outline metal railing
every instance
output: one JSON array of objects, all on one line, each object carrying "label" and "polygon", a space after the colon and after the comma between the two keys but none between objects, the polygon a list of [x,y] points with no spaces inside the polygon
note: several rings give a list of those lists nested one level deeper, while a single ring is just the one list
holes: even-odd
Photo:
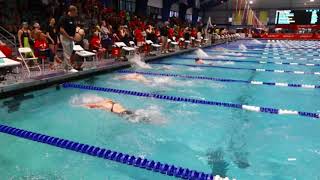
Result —
[{"label": "metal railing", "polygon": [[[15,50],[16,53],[17,49],[17,40],[16,36],[5,29],[4,27],[0,26],[0,30],[3,32],[0,32],[0,37],[2,38],[12,45],[13,45],[13,46]],[[11,38],[10,40],[8,37],[9,35]],[[4,32],[5,34],[2,33]]]}]

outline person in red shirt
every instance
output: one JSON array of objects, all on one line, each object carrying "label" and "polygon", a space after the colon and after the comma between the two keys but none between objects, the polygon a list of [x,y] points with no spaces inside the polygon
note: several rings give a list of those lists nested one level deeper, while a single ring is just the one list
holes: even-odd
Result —
[{"label": "person in red shirt", "polygon": [[173,41],[174,34],[174,30],[171,26],[168,30],[168,39],[171,39]]},{"label": "person in red shirt", "polygon": [[197,31],[195,27],[194,27],[191,32],[191,37],[197,38]]},{"label": "person in red shirt", "polygon": [[36,39],[35,40],[34,46],[35,56],[39,58],[39,59],[43,59],[45,60],[49,58],[50,62],[50,69],[54,68],[53,67],[53,60],[51,51],[47,42],[47,37],[44,33],[40,32],[37,32],[35,36]]},{"label": "person in red shirt", "polygon": [[92,37],[90,41],[90,50],[95,51],[97,52],[97,56],[98,60],[101,60],[104,55],[105,55],[106,49],[102,47],[101,40],[99,36],[99,33],[97,32],[95,32]]},{"label": "person in red shirt", "polygon": [[143,46],[143,45],[145,41],[144,36],[143,38],[141,27],[139,27],[137,26],[134,32],[134,36],[137,43],[138,48],[139,47]]}]

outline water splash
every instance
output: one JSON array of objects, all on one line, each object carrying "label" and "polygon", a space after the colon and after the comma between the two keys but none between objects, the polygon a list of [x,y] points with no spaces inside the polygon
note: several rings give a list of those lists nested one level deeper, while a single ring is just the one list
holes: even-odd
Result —
[{"label": "water splash", "polygon": [[215,56],[211,56],[211,58],[216,59],[225,59],[227,57],[220,55],[213,55]]},{"label": "water splash", "polygon": [[198,58],[206,58],[210,57],[208,54],[201,49],[200,48],[196,50],[195,53],[196,53]]},{"label": "water splash", "polygon": [[133,122],[131,123],[135,123],[144,122],[154,124],[165,124],[167,120],[164,117],[161,112],[161,111],[160,107],[156,106],[151,106],[145,109],[140,109],[135,111],[135,116],[129,117],[128,116],[128,121]]},{"label": "water splash", "polygon": [[239,47],[240,50],[245,51],[247,50],[247,48],[244,44],[240,44]]},{"label": "water splash", "polygon": [[256,39],[255,39],[251,41],[255,44],[264,44],[262,42]]},{"label": "water splash", "polygon": [[95,94],[83,94],[81,95],[76,95],[71,98],[70,103],[73,106],[81,106],[87,104],[93,103],[97,103],[102,101],[106,99]]},{"label": "water splash", "polygon": [[135,66],[145,69],[152,69],[152,67],[144,62],[142,60],[140,55],[136,54],[133,56],[133,57],[128,60],[133,66]]},{"label": "water splash", "polygon": [[238,56],[243,56],[243,54],[242,53],[228,52],[224,52],[225,55]]}]

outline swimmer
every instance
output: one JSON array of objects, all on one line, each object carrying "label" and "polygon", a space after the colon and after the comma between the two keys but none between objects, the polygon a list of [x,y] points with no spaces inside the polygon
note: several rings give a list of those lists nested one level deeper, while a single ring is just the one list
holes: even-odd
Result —
[{"label": "swimmer", "polygon": [[118,79],[123,80],[129,80],[145,83],[151,83],[151,81],[147,79],[142,75],[140,74],[135,73],[133,74],[128,74],[123,76]]},{"label": "swimmer", "polygon": [[102,99],[94,103],[89,103],[81,105],[83,106],[90,109],[98,109],[103,110],[109,112],[111,112],[120,116],[123,117],[132,119],[137,118],[142,119],[140,120],[150,122],[150,119],[146,117],[137,117],[140,116],[136,114],[132,111],[130,111],[126,109],[120,104],[110,99]]},{"label": "swimmer", "polygon": [[198,64],[205,64],[205,62],[201,59],[199,58],[195,58],[195,63]]}]

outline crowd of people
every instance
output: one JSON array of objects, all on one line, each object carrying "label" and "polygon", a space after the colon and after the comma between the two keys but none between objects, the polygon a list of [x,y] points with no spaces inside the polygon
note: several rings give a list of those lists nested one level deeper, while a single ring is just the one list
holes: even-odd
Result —
[{"label": "crowd of people", "polygon": [[[45,26],[40,26],[44,22],[35,22],[31,25],[27,22],[23,22],[20,29],[17,32],[19,47],[28,47],[32,48],[36,57],[47,57],[50,61],[50,67],[54,68],[54,64],[59,64],[63,63],[64,68],[67,70],[75,66],[72,61],[73,49],[73,45],[80,45],[87,50],[96,52],[98,59],[102,59],[111,56],[112,48],[115,42],[124,42],[127,46],[131,46],[133,41],[140,51],[143,51],[147,39],[156,44],[161,44],[161,53],[168,53],[168,41],[177,41],[182,38],[186,41],[192,39],[201,39],[207,33],[215,33],[218,31],[213,27],[208,28],[202,23],[192,26],[186,22],[174,17],[170,18],[169,21],[163,22],[153,19],[139,17],[124,11],[116,12],[109,8],[105,8],[97,3],[100,1],[91,0],[87,9],[82,6],[78,6],[70,5],[64,14],[58,20],[53,16],[48,19]],[[60,46],[63,51],[63,60],[57,56],[57,51]],[[226,34],[227,30],[221,30],[217,32],[221,34]]]}]

